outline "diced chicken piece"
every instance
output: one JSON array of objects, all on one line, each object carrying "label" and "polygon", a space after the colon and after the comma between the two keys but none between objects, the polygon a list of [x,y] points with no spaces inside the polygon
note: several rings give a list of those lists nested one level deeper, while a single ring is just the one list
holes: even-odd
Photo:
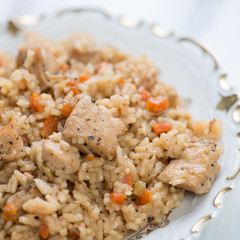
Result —
[{"label": "diced chicken piece", "polygon": [[27,69],[32,73],[36,75],[37,79],[39,80],[39,84],[42,90],[44,90],[48,87],[49,87],[51,83],[46,74],[48,72],[52,74],[56,74],[58,70],[58,65],[52,53],[44,47],[36,45],[31,45],[19,49],[18,55],[17,58],[17,68],[23,67]]},{"label": "diced chicken piece", "polygon": [[94,103],[89,96],[84,95],[77,104],[71,114],[66,121],[64,128],[63,135],[66,140],[72,144],[78,147],[81,151],[85,152],[89,149],[96,154],[104,156],[110,159],[112,158],[116,151],[118,144],[117,136],[121,135],[125,132],[126,128],[123,122],[119,119],[112,117],[110,113],[106,112]]},{"label": "diced chicken piece", "polygon": [[83,53],[79,52],[76,49],[72,49],[71,53],[70,51],[70,56],[73,58],[77,59],[79,61],[84,62],[82,63],[86,64],[90,61],[95,63],[100,61],[100,57],[98,52],[96,51]]},{"label": "diced chicken piece", "polygon": [[66,143],[68,145],[67,149],[63,149],[61,145],[58,143],[54,142],[50,140],[44,140],[43,147],[43,160],[46,165],[53,171],[58,170],[62,170],[68,173],[74,173],[78,171],[81,163],[80,156],[77,148],[74,147]]},{"label": "diced chicken piece", "polygon": [[29,184],[26,186],[21,190],[17,192],[8,198],[6,205],[14,205],[17,209],[17,210],[21,209],[23,204],[30,199],[32,199],[36,197],[41,196],[41,194],[37,188],[36,188],[34,184]]},{"label": "diced chicken piece", "polygon": [[24,146],[22,138],[20,136],[17,131],[11,123],[1,128],[0,129],[0,164],[2,167],[5,163],[6,162],[16,160],[24,156],[23,147]]},{"label": "diced chicken piece", "polygon": [[170,184],[198,194],[203,194],[209,192],[216,176],[220,170],[220,166],[217,161],[222,151],[221,146],[216,144],[212,141],[206,141],[206,140],[199,143],[191,143],[182,154],[181,159],[177,160],[172,160],[161,173],[158,178],[160,180],[165,183],[169,183]]}]

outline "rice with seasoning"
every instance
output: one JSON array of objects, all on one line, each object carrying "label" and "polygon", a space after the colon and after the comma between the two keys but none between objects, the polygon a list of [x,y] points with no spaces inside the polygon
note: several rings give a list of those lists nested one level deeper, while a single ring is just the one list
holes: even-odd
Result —
[{"label": "rice with seasoning", "polygon": [[0,53],[0,167],[0,239],[47,239],[51,240],[78,239],[123,239],[129,232],[138,230],[150,223],[158,224],[173,208],[177,207],[183,198],[186,189],[201,194],[209,191],[216,175],[220,169],[217,161],[223,149],[218,141],[221,136],[221,121],[213,119],[210,123],[203,121],[193,121],[190,114],[183,105],[174,88],[159,80],[157,67],[145,56],[135,56],[123,53],[111,46],[97,47],[92,36],[77,34],[61,42],[50,41],[32,33],[27,33],[25,42],[19,50],[16,60],[6,53]]}]

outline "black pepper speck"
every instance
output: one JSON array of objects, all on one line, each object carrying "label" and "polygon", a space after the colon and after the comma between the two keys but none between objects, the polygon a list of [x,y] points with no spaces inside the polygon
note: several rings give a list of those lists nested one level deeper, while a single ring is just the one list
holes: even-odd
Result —
[{"label": "black pepper speck", "polygon": [[149,216],[147,219],[148,223],[152,223],[150,222],[154,221],[155,218],[153,216]]},{"label": "black pepper speck", "polygon": [[94,138],[91,134],[88,138],[88,140],[94,140]]}]

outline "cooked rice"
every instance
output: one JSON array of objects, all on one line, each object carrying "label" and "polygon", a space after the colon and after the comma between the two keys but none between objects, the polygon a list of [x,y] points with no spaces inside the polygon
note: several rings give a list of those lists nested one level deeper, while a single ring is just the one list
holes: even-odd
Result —
[{"label": "cooked rice", "polygon": [[[179,159],[187,143],[191,142],[193,135],[202,139],[210,139],[216,142],[221,136],[221,124],[216,120],[209,134],[209,123],[202,121],[194,122],[182,103],[174,88],[160,81],[158,75],[158,68],[145,56],[136,56],[125,54],[113,47],[107,46],[99,48],[95,46],[94,39],[87,35],[75,35],[62,42],[55,42],[41,38],[31,33],[27,35],[25,45],[38,44],[50,50],[59,65],[70,61],[71,70],[64,72],[60,70],[56,74],[46,73],[51,83],[44,91],[37,76],[29,72],[28,68],[34,63],[34,52],[29,49],[23,67],[16,68],[12,57],[4,53],[0,54],[3,65],[0,69],[0,126],[6,126],[11,122],[15,127],[25,143],[23,148],[24,156],[6,163],[0,171],[0,206],[2,210],[10,197],[23,190],[28,191],[33,188],[40,193],[24,200],[19,208],[17,221],[11,222],[0,216],[0,239],[11,239],[15,240],[30,239],[41,239],[38,229],[43,223],[47,225],[50,233],[49,240],[74,239],[122,239],[132,230],[137,231],[148,224],[148,218],[154,219],[153,223],[158,224],[169,211],[179,205],[184,195],[184,190],[161,182],[159,176],[165,167],[164,160]],[[60,145],[67,150],[69,146],[64,140],[62,133],[66,119],[61,111],[64,102],[74,107],[81,97],[83,93],[87,94],[114,117],[120,119],[125,125],[127,129],[126,133],[118,138],[119,145],[116,150],[116,155],[112,160],[96,155],[89,160],[82,152],[79,170],[75,173],[59,170],[54,171],[44,163],[42,154],[43,140],[41,133],[46,118],[50,117],[58,119],[57,132],[47,137]],[[151,202],[142,206],[137,206],[135,202],[136,197],[133,193],[134,187],[123,183],[124,176],[130,173],[135,183],[139,180],[146,183],[147,187],[153,193]],[[160,96],[168,97],[169,108],[157,115],[150,112],[146,109],[146,102],[142,101],[139,91],[146,89],[155,97]],[[90,74],[91,78],[84,82],[76,84],[79,94],[74,95],[67,85],[68,81],[84,72]],[[174,126],[172,130],[159,136],[152,131],[152,126],[163,121],[168,121]],[[37,112],[28,105],[33,92],[39,93],[41,97],[41,103],[44,107],[44,112]],[[113,192],[125,194],[127,198],[124,204],[120,205],[112,203],[109,195]],[[96,72],[98,65],[103,62],[111,63],[111,67],[103,68]],[[75,143],[84,141],[76,138]],[[221,148],[216,148],[220,155]],[[126,83],[121,83],[122,77]]]}]

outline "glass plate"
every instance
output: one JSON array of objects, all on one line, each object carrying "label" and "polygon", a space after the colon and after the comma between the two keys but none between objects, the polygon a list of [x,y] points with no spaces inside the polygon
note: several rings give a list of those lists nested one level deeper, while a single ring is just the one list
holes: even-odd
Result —
[{"label": "glass plate", "polygon": [[113,45],[121,49],[126,52],[137,54],[146,54],[159,67],[161,79],[169,84],[175,86],[180,96],[190,104],[189,108],[195,120],[201,119],[205,119],[209,120],[213,118],[222,119],[223,123],[223,136],[222,140],[224,147],[224,152],[219,161],[222,169],[220,173],[217,177],[210,193],[200,196],[189,193],[185,195],[184,199],[178,208],[173,210],[167,218],[159,225],[150,225],[140,231],[134,233],[125,239],[132,240],[136,239],[153,240],[181,240],[194,239],[199,236],[199,231],[202,224],[206,224],[210,219],[218,217],[220,207],[224,207],[223,198],[224,194],[233,189],[236,181],[237,172],[239,165],[239,146],[237,133],[237,129],[239,122],[239,111],[240,107],[238,97],[234,90],[228,86],[225,80],[226,75],[222,73],[218,60],[214,53],[201,43],[192,39],[180,37],[163,30],[155,25],[151,25],[140,22],[136,22],[124,17],[118,18],[112,17],[106,12],[95,9],[76,9],[72,11],[63,11],[56,16],[39,18],[28,16],[21,16],[10,21],[7,26],[0,26],[0,49],[16,54],[18,43],[22,41],[23,39],[20,29],[35,30],[44,36],[58,40],[65,38],[75,32],[84,32],[89,33],[95,36],[98,43],[105,43]]}]

